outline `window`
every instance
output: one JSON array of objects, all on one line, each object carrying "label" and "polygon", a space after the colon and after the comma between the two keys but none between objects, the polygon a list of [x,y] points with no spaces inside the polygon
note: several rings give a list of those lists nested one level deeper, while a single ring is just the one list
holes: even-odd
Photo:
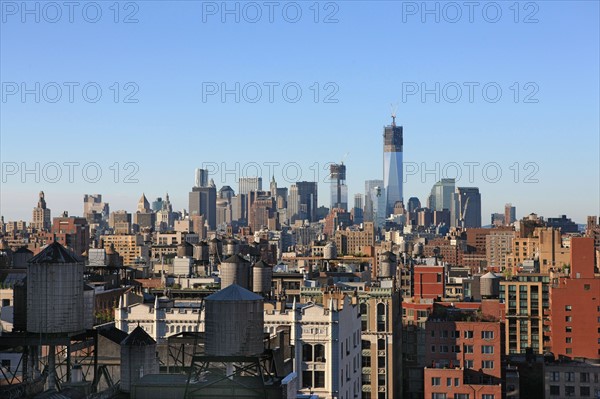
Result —
[{"label": "window", "polygon": [[482,394],[481,399],[494,399],[494,395],[492,394]]},{"label": "window", "polygon": [[573,386],[565,386],[565,396],[569,397],[574,396],[575,396],[575,387]]},{"label": "window", "polygon": [[565,372],[565,381],[570,382],[574,382],[575,380],[575,373],[573,372]]},{"label": "window", "polygon": [[572,327],[570,326],[566,326],[565,328],[565,332],[567,333],[571,333],[572,331]]},{"label": "window", "polygon": [[454,378],[454,386],[456,387],[460,386],[460,379],[458,378]]},{"label": "window", "polygon": [[452,378],[447,378],[446,386],[449,387],[453,386],[452,385]]},{"label": "window", "polygon": [[447,397],[446,393],[432,393],[431,399],[447,399]]},{"label": "window", "polygon": [[305,388],[309,387],[313,387],[312,375],[312,371],[303,371],[302,374],[302,386]]},{"label": "window", "polygon": [[589,373],[582,373],[584,372],[580,373],[580,382],[585,383],[589,383],[590,381],[590,377]]},{"label": "window", "polygon": [[386,366],[386,360],[384,356],[379,356],[378,359],[378,368],[385,368]]},{"label": "window", "polygon": [[442,333],[442,338],[448,338],[448,332],[447,330],[443,330]]},{"label": "window", "polygon": [[566,348],[566,353],[568,354],[572,354],[572,348]]},{"label": "window", "polygon": [[2,307],[5,307],[10,306],[10,299],[2,299]]},{"label": "window", "polygon": [[431,330],[431,337],[435,337],[435,330]]},{"label": "window", "polygon": [[441,384],[441,378],[439,377],[432,377],[431,380],[431,385],[434,386],[440,386]]},{"label": "window", "polygon": [[473,345],[466,345],[464,346],[465,350],[465,353],[473,353]]},{"label": "window", "polygon": [[367,340],[361,340],[361,346],[362,350],[369,350],[371,345],[371,342]]},{"label": "window", "polygon": [[325,386],[325,372],[323,371],[315,371],[314,374],[314,387],[317,388],[324,388]]},{"label": "window", "polygon": [[550,395],[553,396],[560,396],[560,386],[552,385],[550,387]]},{"label": "window", "polygon": [[377,306],[377,315],[380,316],[385,316],[385,304],[381,303],[380,302]]},{"label": "window", "polygon": [[481,338],[484,339],[493,339],[494,337],[494,331],[482,331],[481,334]]},{"label": "window", "polygon": [[325,362],[325,349],[324,345],[320,344],[316,344],[314,347],[314,360],[317,362]]},{"label": "window", "polygon": [[482,361],[482,368],[485,369],[493,369],[494,367],[494,362],[490,360],[486,360]]},{"label": "window", "polygon": [[493,354],[494,352],[494,347],[491,345],[483,345],[481,348],[481,353],[484,354]]},{"label": "window", "polygon": [[566,343],[572,343],[572,338],[570,337],[566,337],[565,340]]},{"label": "window", "polygon": [[302,360],[305,361],[312,361],[313,359],[312,355],[313,355],[312,345],[308,344],[303,344],[302,349]]},{"label": "window", "polygon": [[378,339],[377,344],[378,350],[383,351],[381,350],[385,350],[386,345],[385,343],[385,339]]},{"label": "window", "polygon": [[565,318],[565,322],[571,322],[572,320],[572,316],[566,316]]},{"label": "window", "polygon": [[570,305],[566,305],[565,307],[565,311],[570,311],[572,310],[572,306]]},{"label": "window", "polygon": [[441,345],[440,348],[440,352],[443,353],[448,353],[448,346],[446,345]]},{"label": "window", "polygon": [[435,348],[436,348],[435,345],[431,345],[431,351],[432,353],[436,351]]},{"label": "window", "polygon": [[464,338],[468,339],[472,339],[473,337],[473,331],[471,330],[467,331],[464,331]]},{"label": "window", "polygon": [[464,368],[469,369],[473,369],[474,367],[474,361],[472,360],[465,360],[464,363]]},{"label": "window", "polygon": [[455,393],[454,395],[454,399],[469,399],[469,394],[459,394]]},{"label": "window", "polygon": [[371,367],[371,357],[369,356],[363,356],[362,359],[362,367]]},{"label": "window", "polygon": [[580,389],[580,397],[589,397],[590,395],[590,387],[588,386],[581,386]]},{"label": "window", "polygon": [[550,372],[550,381],[553,382],[559,382],[560,380],[560,372]]}]

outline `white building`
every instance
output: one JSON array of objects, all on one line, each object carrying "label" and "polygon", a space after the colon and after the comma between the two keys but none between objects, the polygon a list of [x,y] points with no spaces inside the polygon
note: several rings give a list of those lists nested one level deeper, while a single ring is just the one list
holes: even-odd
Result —
[{"label": "white building", "polygon": [[279,309],[273,304],[265,303],[265,331],[273,333],[281,326],[291,326],[291,343],[295,349],[295,360],[294,369],[299,379],[300,393],[305,394],[313,393],[323,399],[349,399],[361,396],[361,322],[358,306],[345,296],[342,304],[332,298],[326,306],[311,303],[299,305],[293,304],[291,309]]},{"label": "white building", "polygon": [[128,295],[124,295],[115,311],[115,327],[130,334],[139,324],[155,341],[159,342],[172,335],[183,332],[204,331],[204,315],[200,313],[200,301],[174,301],[167,298],[156,298],[154,304],[137,303],[132,305],[128,303]]}]

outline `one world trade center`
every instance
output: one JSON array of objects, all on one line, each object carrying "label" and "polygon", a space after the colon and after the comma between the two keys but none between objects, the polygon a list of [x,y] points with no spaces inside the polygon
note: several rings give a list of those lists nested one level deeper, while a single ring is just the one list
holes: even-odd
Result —
[{"label": "one world trade center", "polygon": [[384,127],[384,184],[386,199],[386,217],[393,213],[396,202],[403,200],[403,193],[402,189],[403,179],[403,130],[402,126],[396,126],[395,119],[395,115],[392,115],[392,125]]}]

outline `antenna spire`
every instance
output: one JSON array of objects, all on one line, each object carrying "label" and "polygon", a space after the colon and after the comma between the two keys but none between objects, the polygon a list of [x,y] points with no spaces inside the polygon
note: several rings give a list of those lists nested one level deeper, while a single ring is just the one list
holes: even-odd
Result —
[{"label": "antenna spire", "polygon": [[392,126],[395,127],[396,125],[395,118],[396,120],[396,114],[397,104],[390,104],[391,115],[392,119]]}]

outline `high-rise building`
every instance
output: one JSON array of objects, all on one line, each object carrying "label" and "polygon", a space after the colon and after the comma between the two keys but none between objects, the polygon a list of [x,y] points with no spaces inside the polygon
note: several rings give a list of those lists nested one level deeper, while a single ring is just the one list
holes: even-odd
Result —
[{"label": "high-rise building", "polygon": [[346,183],[346,166],[342,163],[340,164],[330,164],[331,209],[337,208],[338,209],[348,210],[348,189]]},{"label": "high-rise building", "polygon": [[51,211],[46,206],[45,195],[42,190],[39,194],[39,198],[37,206],[33,209],[32,220],[30,227],[36,230],[41,230],[48,231],[51,226]]},{"label": "high-rise building", "polygon": [[189,212],[190,216],[196,216],[203,215],[208,225],[209,230],[216,230],[216,201],[217,195],[216,188],[212,179],[208,187],[193,187],[191,192],[189,194]]},{"label": "high-rise building", "polygon": [[87,193],[84,197],[84,208],[83,215],[85,218],[89,214],[95,211],[96,213],[101,214],[103,219],[106,220],[108,219],[109,211],[109,204],[102,202],[102,194],[88,195]]},{"label": "high-rise building", "polygon": [[410,197],[407,204],[407,209],[410,214],[410,212],[414,212],[418,209],[421,208],[421,204],[420,200],[416,197]]},{"label": "high-rise building", "polygon": [[374,206],[371,194],[375,187],[383,187],[383,180],[366,180],[365,183],[365,194],[364,211],[363,216],[364,214],[364,221],[375,221]]},{"label": "high-rise building", "polygon": [[455,179],[445,178],[439,181],[433,185],[429,198],[428,207],[433,210],[442,211],[440,210],[446,209],[450,210],[452,202],[453,195],[455,191]]},{"label": "high-rise building", "polygon": [[204,169],[197,168],[195,171],[195,187],[208,187],[209,180],[208,179],[208,170]]},{"label": "high-rise building", "polygon": [[288,206],[289,214],[292,223],[296,220],[309,220],[309,222],[317,222],[318,194],[318,187],[316,182],[312,182],[302,181],[303,182],[298,182],[290,187],[290,197]]},{"label": "high-rise building", "polygon": [[[382,227],[384,225],[386,217],[386,192],[384,187],[380,186],[374,186],[367,195],[370,209],[369,210],[371,214],[372,220],[378,228]],[[365,216],[365,222],[367,219]]]},{"label": "high-rise building", "polygon": [[239,186],[238,193],[246,195],[251,191],[262,191],[262,177],[239,177]]},{"label": "high-rise building", "polygon": [[481,226],[481,196],[477,187],[457,187],[453,197],[451,208],[451,222],[453,227],[477,228]]},{"label": "high-rise building", "polygon": [[354,206],[352,210],[352,216],[354,224],[359,224],[363,223],[364,219],[363,204],[363,195],[359,193],[357,193],[354,197]]},{"label": "high-rise building", "polygon": [[504,205],[506,206],[505,207],[504,216],[504,221],[506,225],[510,225],[516,221],[516,207],[512,206],[511,202]]},{"label": "high-rise building", "polygon": [[161,210],[163,201],[162,197],[157,197],[155,201],[152,202],[151,208],[153,212],[157,212]]},{"label": "high-rise building", "polygon": [[402,184],[403,184],[403,126],[396,126],[395,119],[395,115],[392,115],[392,124],[384,128],[384,162],[383,167],[384,185],[386,200],[386,208],[385,212],[386,216],[393,213],[395,203],[403,200]]}]

